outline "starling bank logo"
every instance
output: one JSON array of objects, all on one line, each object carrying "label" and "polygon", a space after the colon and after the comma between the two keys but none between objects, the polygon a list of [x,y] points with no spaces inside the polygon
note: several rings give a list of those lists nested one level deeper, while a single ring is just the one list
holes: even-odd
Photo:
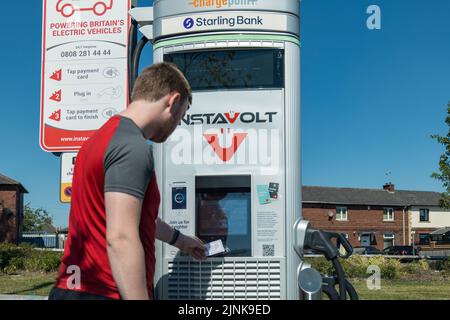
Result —
[{"label": "starling bank logo", "polygon": [[190,30],[195,26],[199,28],[212,27],[218,27],[233,28],[237,26],[253,27],[262,26],[264,25],[263,17],[259,16],[249,17],[239,15],[234,17],[228,17],[220,15],[218,16],[206,16],[195,18],[197,19],[188,18],[183,21],[183,25],[185,29]]},{"label": "starling bank logo", "polygon": [[191,18],[186,18],[183,23],[184,27],[189,30],[190,29],[194,26],[194,20]]}]

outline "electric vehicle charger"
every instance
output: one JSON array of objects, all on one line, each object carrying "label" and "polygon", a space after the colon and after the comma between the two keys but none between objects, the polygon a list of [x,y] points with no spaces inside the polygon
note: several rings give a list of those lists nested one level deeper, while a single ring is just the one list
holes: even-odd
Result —
[{"label": "electric vehicle charger", "polygon": [[[330,300],[341,300],[341,298],[338,292],[335,287],[338,282],[338,280],[336,276],[332,277],[328,276],[324,276],[322,279],[323,282],[322,291],[329,299]],[[348,293],[350,300],[359,300],[359,297],[356,291],[350,282],[346,279],[345,280],[345,288],[347,293]]]},{"label": "electric vehicle charger", "polygon": [[[327,275],[322,276],[322,292],[331,300],[346,300],[348,295],[351,300],[358,300],[358,296],[355,289],[346,278],[341,264],[338,258],[347,259],[353,254],[353,248],[343,234],[312,229],[309,222],[304,220],[298,220],[294,225],[294,230],[295,242],[294,248],[302,261],[305,253],[319,254],[324,256],[327,260],[331,262],[336,274],[331,276]],[[312,267],[306,263],[302,263],[299,267],[298,274],[299,278],[302,270]],[[338,247],[340,244],[345,250],[345,255],[341,255]],[[335,289],[338,285],[338,291]]]},{"label": "electric vehicle charger", "polygon": [[[224,8],[192,8],[189,3],[166,0],[156,0],[153,7],[136,8],[130,13],[132,17],[129,50],[129,88],[131,93],[138,74],[140,57],[145,45],[150,42],[153,46],[153,62],[167,61],[177,64],[192,81],[195,104],[187,121],[182,122],[175,133],[193,140],[182,145],[204,146],[206,141],[211,145],[197,154],[194,163],[175,163],[170,156],[179,148],[175,140],[155,146],[154,153],[158,164],[157,175],[161,184],[162,202],[161,217],[188,232],[210,241],[221,239],[232,248],[222,256],[210,258],[206,263],[192,261],[167,245],[156,244],[157,260],[155,278],[157,298],[190,300],[199,299],[290,299],[319,300],[325,295],[332,300],[358,299],[358,295],[346,277],[338,259],[350,257],[353,248],[342,235],[311,229],[309,223],[301,218],[300,185],[300,68],[299,1],[285,0],[267,0],[249,8],[245,4]],[[251,155],[259,155],[255,138],[268,138],[267,127],[275,138],[262,144],[271,146],[281,158],[270,165],[258,159],[252,162],[248,160],[236,165],[230,161],[250,150]],[[305,250],[322,255],[333,264],[336,274],[323,276],[303,260]],[[195,23],[199,19],[225,17],[229,19],[246,18],[263,24],[218,25],[206,28]],[[233,141],[248,140],[240,147],[236,142],[233,149],[213,144],[214,139],[206,138],[226,135],[234,136]],[[227,222],[214,220],[207,214],[212,207],[229,218],[238,220]],[[223,163],[205,166],[203,162],[212,149]],[[335,241],[339,241],[346,250],[346,254],[341,257]],[[219,77],[210,70],[223,70],[224,77]],[[217,151],[232,149],[234,156],[226,157],[227,153]],[[270,115],[269,119],[260,118],[255,111]],[[203,127],[200,134],[196,131],[199,121]],[[176,195],[182,195],[183,201],[177,202]],[[144,35],[138,43],[138,30]],[[218,69],[218,58],[225,62]],[[224,234],[224,226],[233,228]],[[245,79],[241,74],[244,69],[248,74]],[[299,287],[295,286],[295,270]],[[189,65],[186,61],[197,61]],[[209,118],[200,119],[203,114]]]},{"label": "electric vehicle charger", "polygon": [[[330,277],[326,276],[323,280],[324,284],[323,291],[331,300],[346,300],[348,294],[351,300],[358,300],[358,296],[354,288],[349,281],[345,278],[345,274],[341,264],[339,258],[347,259],[352,255],[353,249],[349,242],[342,234],[311,229],[306,232],[305,249],[309,249],[314,253],[323,254],[328,261],[331,261],[336,272],[336,276]],[[336,245],[333,244],[332,239],[336,239],[337,243],[343,246],[346,253],[345,255],[341,255]],[[335,288],[337,284],[339,287],[339,294]]]}]

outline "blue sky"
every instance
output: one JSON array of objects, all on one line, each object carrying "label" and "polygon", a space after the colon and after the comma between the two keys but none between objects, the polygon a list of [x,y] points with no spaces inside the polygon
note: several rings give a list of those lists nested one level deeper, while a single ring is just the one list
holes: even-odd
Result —
[{"label": "blue sky", "polygon": [[[302,7],[302,178],[305,185],[379,188],[386,181],[385,172],[392,172],[390,179],[400,189],[443,191],[440,183],[430,178],[430,174],[438,169],[438,160],[443,148],[429,138],[432,133],[446,134],[445,120],[447,103],[450,99],[450,18],[450,1],[446,0],[338,0],[302,0]],[[2,74],[0,81],[2,108],[0,132],[0,172],[22,182],[30,193],[24,199],[35,207],[44,207],[52,214],[57,226],[67,226],[69,206],[59,204],[59,159],[42,151],[39,146],[39,113],[41,46],[41,0],[26,0],[4,2],[0,24],[0,32],[3,42],[0,59]],[[366,28],[366,8],[372,4],[379,5],[382,11],[382,30],[371,31]],[[21,12],[21,23],[17,24],[17,16],[11,12]],[[152,61],[146,57],[142,62],[144,66]],[[153,1],[141,1],[140,5],[147,5]],[[143,54],[150,57],[150,47]]]}]

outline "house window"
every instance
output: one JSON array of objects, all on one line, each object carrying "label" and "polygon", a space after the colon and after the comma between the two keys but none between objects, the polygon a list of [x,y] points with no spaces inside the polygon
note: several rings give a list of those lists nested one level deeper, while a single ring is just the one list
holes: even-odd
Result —
[{"label": "house window", "polygon": [[383,221],[394,221],[394,209],[392,208],[384,208],[383,219]]},{"label": "house window", "polygon": [[385,249],[389,247],[394,246],[395,235],[392,233],[386,233],[383,235],[384,245],[384,249]]},{"label": "house window", "polygon": [[346,207],[337,207],[336,210],[336,220],[339,221],[347,221],[348,219],[348,212]]},{"label": "house window", "polygon": [[420,209],[420,222],[429,222],[429,209]]},{"label": "house window", "polygon": [[429,234],[427,233],[421,233],[423,234],[419,234],[419,244],[424,245],[428,245],[429,243]]}]

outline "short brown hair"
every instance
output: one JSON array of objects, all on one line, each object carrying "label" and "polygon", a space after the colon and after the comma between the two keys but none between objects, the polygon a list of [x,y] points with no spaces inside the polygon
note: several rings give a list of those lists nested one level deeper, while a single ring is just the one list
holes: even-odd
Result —
[{"label": "short brown hair", "polygon": [[135,82],[131,97],[131,101],[144,100],[151,102],[157,101],[172,92],[176,92],[180,93],[182,101],[188,100],[189,104],[192,104],[192,91],[189,83],[181,71],[173,63],[162,63],[155,64],[145,69]]}]

